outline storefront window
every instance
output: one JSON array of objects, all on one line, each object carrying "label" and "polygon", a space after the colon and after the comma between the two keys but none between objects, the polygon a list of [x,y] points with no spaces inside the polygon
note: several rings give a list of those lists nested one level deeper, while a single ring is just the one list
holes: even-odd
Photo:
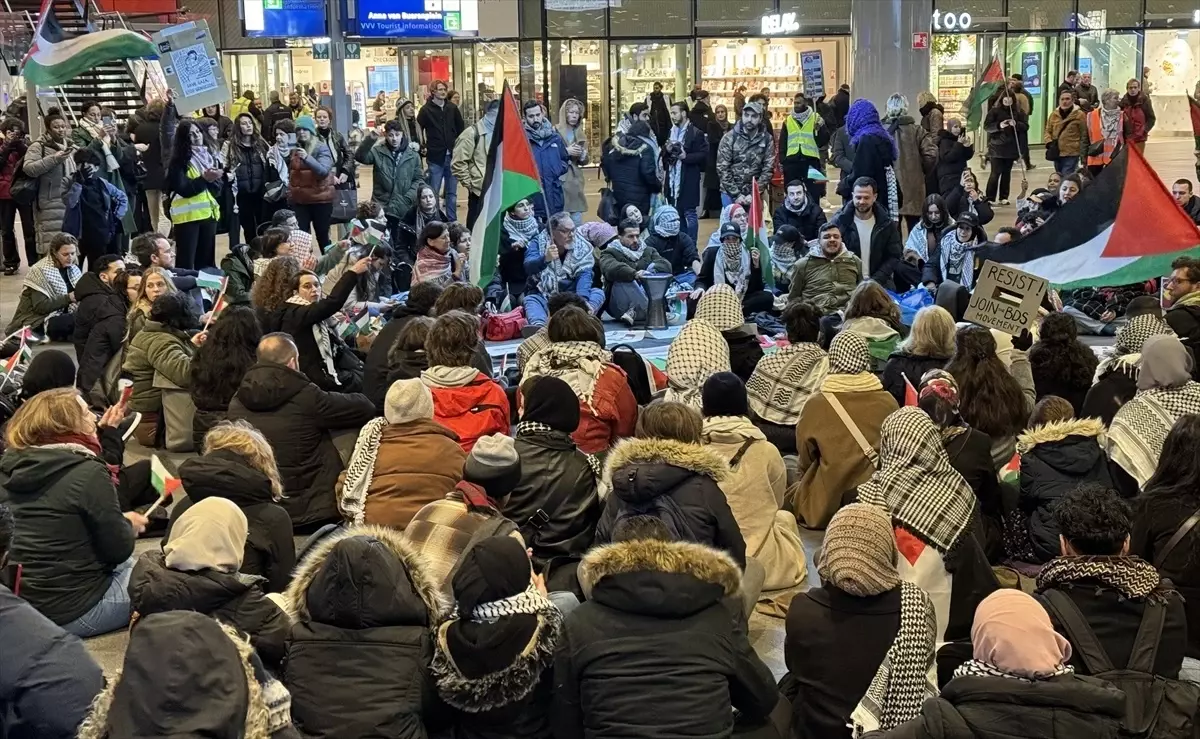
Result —
[{"label": "storefront window", "polygon": [[1092,75],[1092,84],[1101,91],[1110,87],[1123,91],[1128,79],[1141,76],[1139,72],[1138,55],[1141,34],[1137,32],[1119,33],[1095,32],[1079,35],[1076,68],[1081,73],[1088,73]]},{"label": "storefront window", "polygon": [[520,0],[520,29],[522,38],[540,38],[542,34],[542,6],[543,0]]},{"label": "storefront window", "polygon": [[663,93],[672,101],[686,97],[691,88],[691,43],[652,43],[644,42],[613,45],[613,76],[615,80],[615,106],[609,119],[614,127],[621,117],[628,113],[629,108],[636,102],[644,102],[656,83],[663,85]]},{"label": "storefront window", "polygon": [[474,48],[476,58],[475,69],[475,87],[479,110],[484,109],[486,103],[499,98],[506,80],[515,89],[520,87],[520,64],[518,43],[513,42],[479,42]]},{"label": "storefront window", "polygon": [[591,160],[598,163],[601,154],[600,145],[604,136],[608,93],[604,66],[607,62],[608,44],[602,40],[587,40],[561,41],[553,40],[548,42],[548,58],[551,75],[549,103],[547,107],[551,124],[558,124],[560,108],[567,99],[575,99],[584,103],[584,136]]},{"label": "storefront window", "polygon": [[1022,73],[1024,80],[1024,89],[1032,96],[1033,106],[1029,116],[1029,131],[1028,136],[1031,146],[1041,145],[1045,121],[1049,113],[1056,105],[1054,97],[1059,82],[1066,77],[1060,58],[1060,39],[1058,35],[1009,35],[1007,46],[1006,69]]},{"label": "storefront window", "polygon": [[1141,3],[1134,0],[1079,0],[1079,22],[1076,26],[1082,30],[1086,24],[1089,29],[1115,28],[1135,26],[1140,24],[1143,20]]},{"label": "storefront window", "polygon": [[746,99],[767,87],[770,103],[769,108],[773,118],[779,119],[791,111],[795,94],[803,91],[801,56],[802,52],[821,51],[825,91],[829,95],[843,82],[848,82],[845,73],[849,39],[842,37],[807,37],[799,38],[701,39],[701,85],[711,93],[713,105],[722,104],[734,115],[734,93],[744,86]]},{"label": "storefront window", "polygon": [[604,7],[593,10],[546,10],[547,36],[551,38],[573,38],[583,36],[603,37],[607,35],[607,26]]},{"label": "storefront window", "polygon": [[[1192,132],[1187,95],[1192,94],[1200,76],[1200,62],[1197,57],[1200,46],[1200,30],[1163,31],[1146,31],[1144,66],[1149,69],[1145,76],[1144,88],[1153,96],[1153,105],[1157,118],[1154,133],[1182,133],[1191,136]],[[1133,74],[1119,80],[1119,85],[1113,84],[1123,95],[1128,77],[1140,77]]]},{"label": "storefront window", "polygon": [[545,81],[546,73],[542,42],[524,41],[520,43],[520,82],[517,94],[519,101],[534,99],[546,104],[546,92]]},{"label": "storefront window", "polygon": [[610,35],[628,37],[690,36],[693,31],[691,10],[692,4],[691,0],[624,0],[618,5],[614,5],[609,11]]},{"label": "storefront window", "polygon": [[1013,29],[1030,30],[1070,29],[1075,11],[1075,0],[1009,0],[1008,9],[1009,27]]}]

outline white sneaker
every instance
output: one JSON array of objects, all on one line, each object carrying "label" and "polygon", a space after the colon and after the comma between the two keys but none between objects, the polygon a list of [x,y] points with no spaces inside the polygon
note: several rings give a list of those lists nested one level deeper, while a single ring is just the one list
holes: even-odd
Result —
[{"label": "white sneaker", "polygon": [[631,309],[630,311],[628,311],[620,317],[620,320],[625,323],[631,328],[635,325],[636,321],[635,320],[634,313]]},{"label": "white sneaker", "polygon": [[122,421],[118,428],[120,428],[122,441],[126,443],[142,420],[142,413],[134,411],[129,413]]},{"label": "white sneaker", "polygon": [[998,203],[1003,206],[1008,206],[1011,202],[1007,199],[1001,199]]}]

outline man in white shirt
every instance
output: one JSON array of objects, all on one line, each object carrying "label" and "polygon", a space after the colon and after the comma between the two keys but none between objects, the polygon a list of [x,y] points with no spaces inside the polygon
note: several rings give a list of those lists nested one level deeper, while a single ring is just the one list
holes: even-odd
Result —
[{"label": "man in white shirt", "polygon": [[886,207],[878,203],[878,186],[872,178],[860,177],[854,183],[852,198],[831,221],[840,227],[847,249],[859,257],[862,263],[864,275],[888,288],[894,287],[892,278],[896,263],[902,258],[902,243],[899,228],[889,215]]}]

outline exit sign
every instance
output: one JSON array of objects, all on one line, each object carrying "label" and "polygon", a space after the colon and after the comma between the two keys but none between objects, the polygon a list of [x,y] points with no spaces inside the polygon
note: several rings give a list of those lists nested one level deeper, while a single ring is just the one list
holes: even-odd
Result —
[{"label": "exit sign", "polygon": [[929,32],[914,32],[912,38],[912,48],[915,50],[925,50],[930,48],[930,36]]}]

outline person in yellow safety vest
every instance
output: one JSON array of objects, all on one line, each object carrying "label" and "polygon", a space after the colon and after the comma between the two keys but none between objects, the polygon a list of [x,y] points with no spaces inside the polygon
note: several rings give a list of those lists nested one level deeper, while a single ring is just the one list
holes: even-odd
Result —
[{"label": "person in yellow safety vest", "polygon": [[1103,168],[1109,164],[1117,147],[1124,140],[1124,114],[1119,105],[1120,93],[1112,89],[1106,89],[1101,96],[1101,104],[1087,114],[1088,140],[1094,144],[1103,141],[1103,150],[1093,155],[1094,150],[1089,149],[1086,163],[1090,172],[1094,176],[1098,175]]},{"label": "person in yellow safety vest", "polygon": [[261,107],[256,98],[256,95],[253,90],[247,89],[243,91],[242,95],[233,102],[230,111],[230,118],[236,122],[238,116],[244,113],[250,114],[256,121],[259,129],[261,130],[263,112]]},{"label": "person in yellow safety vest", "polygon": [[219,201],[224,180],[224,168],[214,142],[207,135],[195,119],[182,119],[178,125],[174,140],[172,155],[168,165],[166,189],[174,195],[170,205],[170,217],[175,229],[177,254],[176,265],[183,269],[199,269],[216,266],[215,247],[217,226],[220,216]]},{"label": "person in yellow safety vest", "polygon": [[811,199],[819,201],[820,197],[824,194],[809,177],[810,168],[821,171],[819,147],[817,140],[817,130],[824,125],[821,119],[802,92],[795,95],[793,112],[784,119],[779,141],[779,157],[782,169],[784,182],[791,182],[797,180],[804,182]]}]

